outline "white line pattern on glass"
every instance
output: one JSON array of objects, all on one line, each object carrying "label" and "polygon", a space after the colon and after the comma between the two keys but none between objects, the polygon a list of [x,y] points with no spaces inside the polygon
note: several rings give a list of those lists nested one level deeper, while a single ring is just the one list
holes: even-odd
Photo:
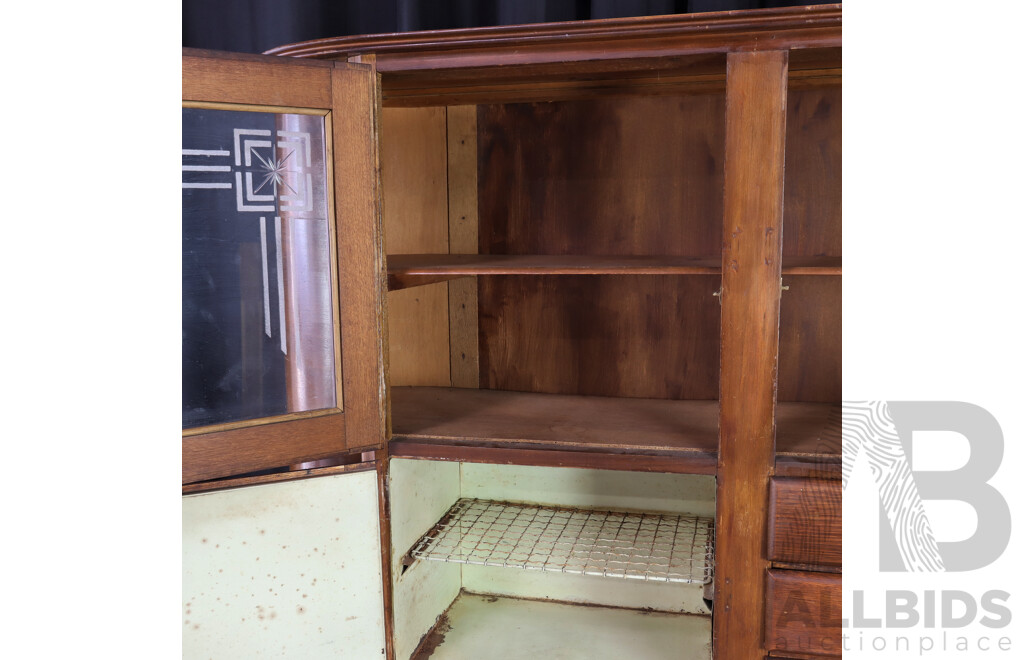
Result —
[{"label": "white line pattern on glass", "polygon": [[228,150],[213,150],[191,149],[182,149],[182,156],[230,156],[231,152]]},{"label": "white line pattern on glass", "polygon": [[264,322],[265,334],[271,338],[270,302],[269,299],[269,281],[266,230],[266,217],[260,216],[260,230],[262,257],[263,304],[264,312]]},{"label": "white line pattern on glass", "polygon": [[284,282],[283,249],[281,216],[275,216],[275,235],[276,243],[275,247],[277,266],[277,282],[279,305],[279,316],[280,344],[282,353],[287,354],[285,311]]},{"label": "white line pattern on glass", "polygon": [[186,165],[182,165],[182,171],[209,172],[231,172],[231,166],[208,166]]},{"label": "white line pattern on glass", "polygon": [[[233,132],[234,138],[235,166],[240,167],[242,163],[242,146],[240,138],[241,135],[271,136],[271,131],[264,129],[245,129],[235,128]],[[248,166],[252,162],[247,162]],[[248,161],[248,153],[246,155]],[[268,141],[267,145],[270,146]],[[254,142],[257,144],[260,142]]]}]

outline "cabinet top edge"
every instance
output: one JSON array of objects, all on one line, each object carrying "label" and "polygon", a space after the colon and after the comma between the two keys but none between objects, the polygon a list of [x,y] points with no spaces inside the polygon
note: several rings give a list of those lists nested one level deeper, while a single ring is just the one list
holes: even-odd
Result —
[{"label": "cabinet top edge", "polygon": [[[622,56],[681,54],[771,49],[828,48],[841,46],[842,5],[834,4],[811,6],[575,21],[508,26],[497,26],[327,38],[280,46],[266,51],[267,55],[322,59],[342,59],[362,55],[377,55],[377,68],[382,72],[465,66],[467,53],[472,53],[474,66],[499,66],[512,63],[614,58],[619,50]],[[509,61],[509,53],[518,56]]]}]

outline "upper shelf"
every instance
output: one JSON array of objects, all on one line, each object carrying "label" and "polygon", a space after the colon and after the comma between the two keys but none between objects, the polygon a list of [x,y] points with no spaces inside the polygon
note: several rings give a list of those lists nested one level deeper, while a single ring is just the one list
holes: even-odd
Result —
[{"label": "upper shelf", "polygon": [[[388,255],[389,291],[470,276],[489,275],[721,275],[721,259],[671,256],[529,255],[428,254]],[[788,259],[783,264],[782,275],[841,275],[841,257],[809,257]]]}]

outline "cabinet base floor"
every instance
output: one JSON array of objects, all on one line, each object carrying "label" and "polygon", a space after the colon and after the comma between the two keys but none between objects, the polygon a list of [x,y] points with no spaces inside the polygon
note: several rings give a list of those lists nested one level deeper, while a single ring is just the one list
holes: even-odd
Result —
[{"label": "cabinet base floor", "polygon": [[616,660],[627,658],[639,660],[711,660],[711,619],[706,616],[651,612],[489,596],[462,592],[417,650],[413,660],[484,660],[488,659],[515,660],[559,659]]}]

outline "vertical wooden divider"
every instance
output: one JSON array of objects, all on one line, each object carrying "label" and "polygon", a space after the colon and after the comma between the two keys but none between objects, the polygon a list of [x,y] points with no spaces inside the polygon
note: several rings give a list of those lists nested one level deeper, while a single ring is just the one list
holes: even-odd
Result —
[{"label": "vertical wooden divider", "polygon": [[341,313],[344,404],[348,449],[381,449],[385,439],[385,398],[383,338],[386,277],[382,244],[382,222],[380,210],[379,166],[376,133],[379,120],[379,102],[375,71],[364,65],[340,63],[333,68],[335,197],[339,280],[339,304]]},{"label": "vertical wooden divider", "polygon": [[764,656],[764,628],[767,557],[766,542],[769,481],[774,469],[775,415],[781,275],[788,51],[730,52],[727,65],[725,185],[724,200],[720,401],[721,405],[717,484],[714,656],[717,660],[748,660]]},{"label": "vertical wooden divider", "polygon": [[[383,338],[387,336],[386,304],[387,287],[383,227],[383,199],[381,186],[379,137],[382,106],[381,90],[375,54],[350,59],[361,69],[369,68],[370,75],[359,78],[359,85],[371,85],[369,90],[351,88],[344,75],[347,68],[355,68],[350,64],[336,63],[333,80],[334,107],[347,110],[353,103],[344,103],[345,98],[364,99],[368,95],[371,101],[368,108],[358,108],[356,117],[349,119],[343,111],[335,120],[335,127],[342,122],[360,121],[368,138],[369,149],[365,162],[361,161],[355,181],[346,181],[349,172],[344,162],[337,158],[335,179],[340,181],[335,199],[340,208],[344,208],[349,198],[342,196],[351,186],[366,185],[373,204],[372,222],[360,222],[340,224],[338,235],[339,267],[343,282],[349,277],[354,277],[361,290],[348,297],[358,308],[345,307],[346,296],[342,296],[342,320],[349,314],[373,319],[374,323],[356,347],[343,343],[343,362],[347,397],[362,413],[355,419],[359,426],[346,431],[352,433],[365,433],[373,442],[377,477],[382,581],[382,603],[384,610],[384,640],[386,660],[394,660],[393,637],[393,610],[391,580],[389,508],[387,483],[389,456],[387,441],[390,431],[388,395],[386,382],[387,350]],[[360,375],[360,388],[355,391],[349,388],[348,380],[352,371]],[[355,398],[365,396],[365,400]]]},{"label": "vertical wooden divider", "polygon": [[[447,165],[449,249],[452,254],[478,254],[477,147],[477,106],[452,106],[447,108]],[[452,387],[479,388],[480,378],[479,360],[478,285],[477,277],[459,279],[449,282],[449,304],[451,383]]]}]

